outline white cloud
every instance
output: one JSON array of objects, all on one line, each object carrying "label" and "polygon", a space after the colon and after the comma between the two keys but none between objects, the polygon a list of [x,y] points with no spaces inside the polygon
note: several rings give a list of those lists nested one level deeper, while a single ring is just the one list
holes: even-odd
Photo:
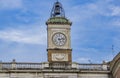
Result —
[{"label": "white cloud", "polygon": [[104,0],[99,0],[93,3],[90,3],[82,5],[78,5],[71,7],[73,8],[71,8],[67,10],[72,11],[68,14],[72,14],[68,16],[75,22],[82,22],[88,20],[90,18],[96,17],[98,15],[99,17],[99,15],[111,17],[114,16],[120,16],[120,6],[115,5],[112,3],[110,3],[114,0],[108,0],[102,1]]},{"label": "white cloud", "polygon": [[[98,50],[93,48],[84,48],[82,49],[79,47],[84,47],[84,45],[93,45],[88,43],[88,42],[92,42],[87,40],[91,40],[91,34],[88,34],[88,36],[86,32],[91,29],[96,30],[94,29],[92,25],[93,24],[89,25],[89,28],[85,26],[82,24],[80,23],[86,23],[86,25],[89,21],[90,20],[94,20],[94,17],[97,15],[99,16],[99,15],[111,17],[112,16],[119,16],[120,14],[120,10],[119,6],[116,6],[111,3],[110,5],[109,2],[113,0],[98,0],[94,3],[89,3],[82,5],[82,4],[74,6],[72,5],[69,6],[67,11],[66,10],[64,11],[68,12],[66,11],[71,12],[65,15],[69,17],[70,17],[70,21],[71,19],[76,26],[76,29],[74,31],[72,38],[75,38],[82,42],[76,42],[76,40],[73,41],[73,44],[77,43],[80,44],[80,46],[79,45],[76,47],[73,46],[75,50],[77,48],[81,52],[83,52],[83,56],[80,59],[78,55],[78,59],[74,59],[77,60],[79,62],[85,63],[89,63],[89,60],[93,59],[92,60],[93,61],[97,59],[102,60],[100,59],[104,57],[103,56],[99,58],[94,59],[88,57],[98,57],[95,55],[99,55],[101,56],[103,52],[100,52],[98,48]],[[15,29],[17,28],[10,29],[0,30],[0,39],[4,40],[5,41],[21,43],[34,44],[46,45],[47,38],[46,37],[46,29],[43,29],[46,27],[42,27],[32,28],[30,29],[28,25],[24,26],[29,28],[21,29]],[[3,9],[12,9],[24,7],[23,6],[22,0],[0,0],[0,8]],[[35,8],[34,10],[32,9],[28,6],[23,10],[21,11],[26,11],[22,13],[25,13],[30,9],[31,12],[35,11],[35,13],[40,14],[41,14],[41,16],[37,18],[39,18],[43,20],[46,16],[43,15],[47,15],[47,16],[51,13],[45,12],[49,9],[48,6],[53,5],[49,3],[49,4],[47,3],[48,4],[47,7],[48,8],[46,11],[41,11],[41,7]],[[15,49],[10,52],[14,51],[18,53],[18,51],[23,52],[25,50],[25,53],[27,49],[30,50],[29,48],[25,49],[23,49],[24,47],[19,48],[19,47]],[[24,17],[24,14],[22,18],[17,16],[15,17],[19,20],[23,20],[27,23],[29,23],[29,19]],[[119,20],[117,21],[115,21],[114,24],[119,25],[120,25]],[[105,36],[100,37],[103,39],[104,39]],[[87,58],[83,57],[85,56],[84,54],[86,54]],[[43,3],[42,3],[38,5],[42,5],[43,8]],[[92,35],[92,38],[94,34],[98,34],[97,32]],[[76,35],[75,35],[76,33],[74,32],[77,32],[77,38]],[[96,43],[94,43],[95,45],[98,41],[96,40]],[[31,6],[32,7],[34,5],[30,4]],[[99,41],[100,44],[101,40],[101,38]],[[75,27],[75,26],[73,26],[73,30]],[[80,31],[82,32],[81,34],[79,33]],[[110,23],[111,22],[106,22],[106,23]],[[68,3],[66,4],[70,4],[72,3]],[[99,23],[100,22],[97,22],[98,25]],[[104,27],[108,27],[109,26],[105,26]],[[43,57],[41,56],[41,58],[45,58]],[[45,4],[46,5],[46,2],[44,2]],[[98,18],[95,19],[97,21],[96,19],[100,19]],[[103,26],[102,24],[101,27],[103,27]],[[96,22],[94,22],[95,25]],[[21,55],[23,54],[24,55],[22,52]],[[27,53],[26,53],[27,55],[29,54]],[[38,22],[41,23],[43,22]],[[34,24],[33,27],[35,26]],[[26,5],[28,5],[27,3]],[[114,21],[110,21],[112,22]],[[23,25],[22,27],[24,27]],[[105,43],[104,45],[106,45]],[[43,55],[42,53],[41,55]],[[3,45],[2,46],[3,48]],[[18,55],[19,57],[19,54]],[[21,57],[20,58],[21,60]]]},{"label": "white cloud", "polygon": [[[96,8],[96,5],[92,4],[87,4],[89,5],[78,5],[73,7],[69,9],[69,11],[72,10],[70,14],[72,14],[68,16],[72,19],[70,20],[73,20],[73,22],[79,22],[79,23],[85,20],[90,18],[97,13],[92,11],[94,10],[92,9]],[[74,16],[73,17],[73,15],[74,15]]]},{"label": "white cloud", "polygon": [[111,15],[114,16],[120,16],[120,6],[114,6],[110,9],[112,9],[112,11]]},{"label": "white cloud", "polygon": [[117,19],[112,22],[110,23],[115,26],[120,27],[120,20],[118,19]]},{"label": "white cloud", "polygon": [[20,29],[7,29],[0,31],[0,39],[7,41],[9,41],[21,43],[36,44],[46,45],[47,44],[43,41],[46,41],[46,31],[45,33],[44,28],[39,28],[39,32],[38,29],[38,28],[36,28],[31,30],[29,29],[22,29],[24,30]]},{"label": "white cloud", "polygon": [[113,1],[113,3],[110,3],[114,0],[109,0],[103,1],[101,0],[96,3],[94,4],[98,7],[94,9],[94,12],[99,12],[97,13],[102,15],[111,17],[112,16],[120,16],[120,6],[115,5]]},{"label": "white cloud", "polygon": [[22,0],[0,0],[0,8],[3,9],[8,9],[21,8],[22,6]]}]

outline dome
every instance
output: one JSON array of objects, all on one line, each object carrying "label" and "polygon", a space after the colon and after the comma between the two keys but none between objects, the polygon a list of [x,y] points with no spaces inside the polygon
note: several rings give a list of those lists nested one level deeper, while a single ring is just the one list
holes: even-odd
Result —
[{"label": "dome", "polygon": [[72,24],[69,20],[64,17],[55,17],[48,19],[49,20],[45,23],[48,25],[49,24],[70,24],[71,25]]}]

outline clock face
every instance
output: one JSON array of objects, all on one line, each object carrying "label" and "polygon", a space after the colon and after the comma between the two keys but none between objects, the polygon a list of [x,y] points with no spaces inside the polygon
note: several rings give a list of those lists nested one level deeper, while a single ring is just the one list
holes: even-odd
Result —
[{"label": "clock face", "polygon": [[52,56],[52,61],[68,61],[68,54],[64,53],[53,53]]},{"label": "clock face", "polygon": [[63,46],[66,42],[66,36],[62,33],[56,33],[54,34],[52,39],[54,44],[58,46]]}]

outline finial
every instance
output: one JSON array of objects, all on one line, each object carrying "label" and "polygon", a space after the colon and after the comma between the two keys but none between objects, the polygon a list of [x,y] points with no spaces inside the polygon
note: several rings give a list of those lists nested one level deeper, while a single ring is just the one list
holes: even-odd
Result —
[{"label": "finial", "polygon": [[60,2],[57,0],[56,0],[56,2]]},{"label": "finial", "polygon": [[17,61],[15,60],[14,58],[12,61],[13,63]]}]

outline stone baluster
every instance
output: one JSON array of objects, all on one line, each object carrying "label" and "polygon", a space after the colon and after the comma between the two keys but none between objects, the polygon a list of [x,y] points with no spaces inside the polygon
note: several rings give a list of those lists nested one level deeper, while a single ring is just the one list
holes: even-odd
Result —
[{"label": "stone baluster", "polygon": [[0,70],[2,70],[2,61],[0,61]]},{"label": "stone baluster", "polygon": [[16,69],[16,63],[15,59],[13,59],[12,64],[12,69]]}]

